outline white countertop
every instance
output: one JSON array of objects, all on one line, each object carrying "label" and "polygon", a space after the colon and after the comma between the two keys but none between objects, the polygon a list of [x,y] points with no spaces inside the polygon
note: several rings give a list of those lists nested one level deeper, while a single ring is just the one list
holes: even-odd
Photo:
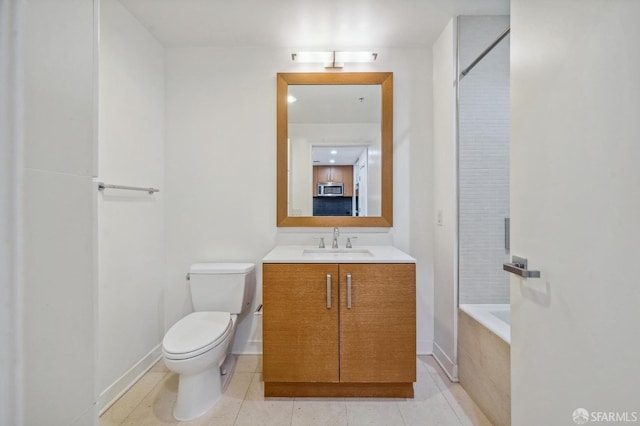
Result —
[{"label": "white countertop", "polygon": [[402,251],[392,246],[385,245],[375,246],[356,246],[351,249],[344,248],[336,249],[327,248],[321,249],[316,246],[288,245],[277,246],[262,259],[263,263],[415,263],[415,259]]}]

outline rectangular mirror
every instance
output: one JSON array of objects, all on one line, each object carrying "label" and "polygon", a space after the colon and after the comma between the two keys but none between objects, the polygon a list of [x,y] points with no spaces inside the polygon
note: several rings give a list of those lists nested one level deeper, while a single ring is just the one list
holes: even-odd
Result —
[{"label": "rectangular mirror", "polygon": [[392,227],[392,130],[393,94],[392,73],[278,73],[277,134],[278,153],[277,214],[278,226],[359,226]]}]

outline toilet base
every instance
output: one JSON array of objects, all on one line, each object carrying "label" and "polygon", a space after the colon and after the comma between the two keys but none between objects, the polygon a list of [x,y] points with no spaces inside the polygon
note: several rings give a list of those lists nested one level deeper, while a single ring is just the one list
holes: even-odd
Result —
[{"label": "toilet base", "polygon": [[234,354],[228,354],[224,361],[220,366],[221,386],[221,391],[224,392],[229,384],[235,370],[237,358]]},{"label": "toilet base", "polygon": [[191,420],[202,415],[214,406],[228,385],[232,377],[235,368],[237,357],[229,353],[219,368],[211,368],[201,373],[193,375],[179,375],[179,383],[177,400],[174,407],[173,414],[176,420],[183,421]]},{"label": "toilet base", "polygon": [[190,375],[181,374],[179,377],[179,383],[177,399],[174,407],[173,414],[176,419],[180,421],[188,421],[200,416],[213,407],[222,393],[220,369],[215,365],[198,374]]}]

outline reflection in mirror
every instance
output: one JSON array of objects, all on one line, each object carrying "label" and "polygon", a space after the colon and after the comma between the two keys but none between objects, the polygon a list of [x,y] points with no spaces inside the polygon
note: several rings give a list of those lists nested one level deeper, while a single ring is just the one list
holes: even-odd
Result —
[{"label": "reflection in mirror", "polygon": [[278,226],[392,226],[392,73],[305,73],[301,74],[278,74]]},{"label": "reflection in mirror", "polygon": [[379,85],[290,85],[288,90],[289,102],[288,127],[289,149],[289,163],[288,216],[381,216],[381,173],[379,160],[381,145],[381,91]]}]

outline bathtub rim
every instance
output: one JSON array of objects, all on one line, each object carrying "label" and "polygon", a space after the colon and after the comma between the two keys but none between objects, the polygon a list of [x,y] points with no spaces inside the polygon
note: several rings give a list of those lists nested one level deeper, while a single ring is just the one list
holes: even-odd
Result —
[{"label": "bathtub rim", "polygon": [[510,325],[494,315],[489,311],[510,311],[510,304],[460,304],[459,309],[461,310],[499,337],[509,345],[511,340]]}]

